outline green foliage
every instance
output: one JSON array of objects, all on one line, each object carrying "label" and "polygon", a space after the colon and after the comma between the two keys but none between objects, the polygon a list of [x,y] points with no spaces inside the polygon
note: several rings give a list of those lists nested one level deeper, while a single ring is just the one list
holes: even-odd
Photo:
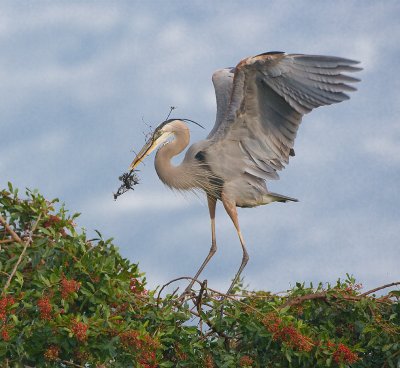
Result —
[{"label": "green foliage", "polygon": [[8,190],[0,191],[0,281],[2,289],[0,300],[0,361],[2,366],[17,367],[29,366],[44,367],[207,367],[398,367],[400,363],[400,306],[398,289],[378,298],[371,293],[361,293],[360,288],[350,276],[334,285],[308,287],[299,283],[285,295],[273,295],[267,292],[249,292],[238,287],[235,296],[225,296],[202,285],[201,291],[189,296],[183,301],[173,294],[158,298],[158,290],[147,291],[144,275],[140,273],[137,266],[122,258],[111,239],[104,240],[99,232],[98,238],[88,240],[84,231],[77,231],[74,221],[78,215],[71,215],[54,200],[49,202],[36,191],[26,191],[26,199],[19,199],[17,190],[10,185]]}]

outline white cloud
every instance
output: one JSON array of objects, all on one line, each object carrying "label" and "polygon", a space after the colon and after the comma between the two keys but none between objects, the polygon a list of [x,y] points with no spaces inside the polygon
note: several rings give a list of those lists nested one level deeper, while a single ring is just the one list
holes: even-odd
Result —
[{"label": "white cloud", "polygon": [[14,143],[4,144],[0,148],[0,154],[1,160],[0,164],[3,171],[11,170],[14,164],[18,167],[22,167],[26,164],[34,166],[39,157],[46,157],[50,160],[57,160],[60,156],[60,151],[62,151],[68,140],[68,134],[58,129],[57,130],[49,131],[39,136],[27,136]]},{"label": "white cloud", "polygon": [[0,29],[2,37],[13,37],[18,32],[30,32],[47,27],[52,27],[57,28],[61,26],[65,26],[76,31],[78,30],[84,32],[90,31],[103,32],[117,25],[121,18],[121,13],[117,6],[112,4],[88,3],[56,2],[58,3],[44,2],[33,2],[22,6],[2,5],[2,25]]},{"label": "white cloud", "polygon": [[391,130],[382,131],[364,140],[363,144],[363,148],[369,157],[374,160],[378,160],[385,165],[394,166],[398,166],[400,163],[400,130],[395,128],[393,125]]},{"label": "white cloud", "polygon": [[87,202],[82,204],[82,208],[85,209],[86,215],[95,215],[103,213],[106,216],[112,218],[122,217],[129,213],[140,213],[140,215],[149,215],[153,212],[166,211],[171,211],[187,207],[189,203],[186,198],[177,193],[156,191],[148,192],[141,191],[136,193],[128,193],[114,201],[109,193],[104,193],[90,198]]}]

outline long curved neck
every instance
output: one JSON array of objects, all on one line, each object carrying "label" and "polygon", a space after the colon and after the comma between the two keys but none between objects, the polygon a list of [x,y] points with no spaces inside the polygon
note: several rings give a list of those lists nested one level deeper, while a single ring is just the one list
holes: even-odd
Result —
[{"label": "long curved neck", "polygon": [[174,130],[174,140],[162,146],[157,152],[155,159],[155,168],[158,175],[162,182],[170,187],[183,190],[191,189],[193,186],[193,176],[188,171],[188,166],[184,160],[180,165],[174,166],[171,161],[172,158],[180,153],[188,146],[190,139],[189,129],[183,122],[179,128]]}]

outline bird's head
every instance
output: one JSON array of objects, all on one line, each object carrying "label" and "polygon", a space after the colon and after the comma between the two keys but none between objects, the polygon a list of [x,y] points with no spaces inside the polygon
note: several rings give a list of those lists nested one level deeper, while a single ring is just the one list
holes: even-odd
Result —
[{"label": "bird's head", "polygon": [[170,136],[174,133],[173,127],[179,120],[174,119],[170,119],[165,121],[158,126],[151,135],[151,136],[137,155],[131,164],[128,170],[133,170],[152,152],[159,146],[167,141]]},{"label": "bird's head", "polygon": [[184,123],[189,122],[193,123],[204,129],[204,127],[198,123],[192,120],[188,119],[167,119],[158,126],[151,135],[151,136],[130,165],[129,170],[133,170],[152,152],[159,146],[167,141],[169,137],[170,137],[182,129],[188,131],[187,125]]}]

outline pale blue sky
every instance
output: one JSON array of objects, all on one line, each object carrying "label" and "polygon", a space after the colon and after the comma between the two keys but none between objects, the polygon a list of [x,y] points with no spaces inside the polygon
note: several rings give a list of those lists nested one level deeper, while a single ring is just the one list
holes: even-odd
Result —
[{"label": "pale blue sky", "polygon": [[[155,126],[163,120],[171,105],[179,107],[175,116],[193,119],[206,126],[207,132],[192,126],[192,142],[203,138],[214,124],[215,106],[211,76],[214,70],[235,64],[244,57],[271,50],[342,56],[362,61],[363,72],[358,75],[362,80],[350,101],[317,110],[305,117],[295,145],[296,155],[278,181],[269,184],[270,190],[300,199],[300,203],[278,204],[239,211],[242,230],[249,249],[250,261],[243,274],[250,288],[285,290],[297,281],[333,281],[349,272],[370,287],[399,279],[400,201],[398,190],[400,175],[400,82],[398,70],[400,55],[400,3],[395,1],[376,2],[368,1],[101,1],[1,1],[0,11],[0,186],[11,180],[15,186],[37,188],[49,198],[59,197],[72,212],[83,212],[78,222],[91,233],[97,228],[107,237],[114,237],[124,256],[139,264],[152,287],[174,278],[195,273],[210,247],[209,219],[205,200],[189,196],[185,198],[168,190],[156,177],[151,156],[141,168],[141,183],[134,191],[113,202],[112,193],[118,186],[118,176],[126,170],[133,157],[132,149],[141,149],[148,124]],[[221,207],[217,208],[217,234],[218,252],[203,275],[213,288],[226,289],[240,262],[241,250],[233,226]]]}]

